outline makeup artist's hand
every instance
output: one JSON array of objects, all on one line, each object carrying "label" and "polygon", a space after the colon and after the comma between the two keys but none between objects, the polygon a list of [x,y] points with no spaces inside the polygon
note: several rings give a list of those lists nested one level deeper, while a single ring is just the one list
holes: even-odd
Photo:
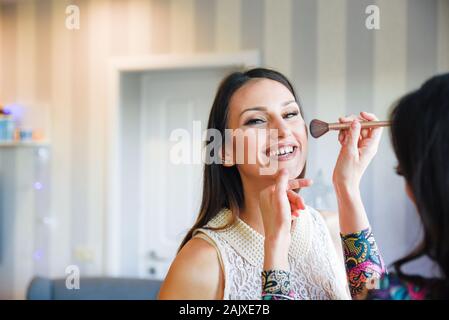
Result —
[{"label": "makeup artist's hand", "polygon": [[264,266],[265,270],[276,268],[284,269],[288,268],[288,250],[291,240],[291,234],[292,216],[299,216],[299,211],[305,209],[305,205],[301,196],[292,190],[309,186],[313,183],[308,179],[301,179],[289,180],[288,170],[281,169],[276,178],[276,183],[264,189],[260,194],[260,208],[264,225],[265,239],[265,261]]},{"label": "makeup artist's hand", "polygon": [[360,121],[378,121],[377,117],[373,114],[361,112],[359,116],[352,115],[348,117],[343,117],[338,120],[342,123],[351,122],[351,128],[347,130],[341,130],[338,137],[341,145],[341,149],[333,173],[333,182],[336,189],[343,188],[350,190],[358,190],[361,179],[369,164],[377,152],[381,137],[382,132],[382,128],[361,129]]}]

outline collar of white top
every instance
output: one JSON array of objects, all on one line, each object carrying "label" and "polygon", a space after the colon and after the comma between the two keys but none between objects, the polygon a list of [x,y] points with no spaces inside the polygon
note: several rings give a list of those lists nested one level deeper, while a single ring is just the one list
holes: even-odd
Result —
[{"label": "collar of white top", "polygon": [[[264,259],[264,236],[243,221],[238,216],[235,222],[232,226],[219,232],[220,237],[227,241],[233,248],[251,264],[255,266],[262,266]],[[292,230],[292,242],[289,251],[290,258],[297,259],[309,252],[311,232],[311,208],[306,205],[306,209],[301,211]],[[223,208],[207,225],[208,227],[217,228],[224,226],[232,219],[232,211],[227,208]]]}]

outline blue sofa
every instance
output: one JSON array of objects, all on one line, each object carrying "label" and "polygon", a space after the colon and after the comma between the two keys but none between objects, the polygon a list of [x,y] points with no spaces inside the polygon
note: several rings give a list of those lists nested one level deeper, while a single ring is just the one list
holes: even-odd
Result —
[{"label": "blue sofa", "polygon": [[152,300],[156,299],[162,281],[142,279],[122,278],[99,277],[81,278],[80,283],[80,288],[70,290],[66,288],[65,279],[51,279],[39,277],[35,277],[31,282],[27,291],[27,299],[30,300]]}]

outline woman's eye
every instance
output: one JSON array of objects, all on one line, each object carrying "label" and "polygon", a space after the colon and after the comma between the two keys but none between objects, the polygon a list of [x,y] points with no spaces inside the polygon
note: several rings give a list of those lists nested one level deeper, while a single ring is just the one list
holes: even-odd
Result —
[{"label": "woman's eye", "polygon": [[298,115],[298,112],[290,112],[286,114],[285,114],[284,118],[291,118]]},{"label": "woman's eye", "polygon": [[263,120],[259,119],[252,119],[248,120],[245,124],[246,125],[251,125],[260,124],[264,122]]}]

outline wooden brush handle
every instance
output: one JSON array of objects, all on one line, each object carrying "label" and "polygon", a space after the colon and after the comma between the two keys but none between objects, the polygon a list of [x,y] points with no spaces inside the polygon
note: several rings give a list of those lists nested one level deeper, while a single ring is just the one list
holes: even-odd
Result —
[{"label": "wooden brush handle", "polygon": [[[361,128],[371,128],[382,127],[386,127],[391,125],[390,121],[362,121],[361,124]],[[336,130],[349,129],[351,125],[351,121],[347,123],[329,123],[329,130]]]}]

